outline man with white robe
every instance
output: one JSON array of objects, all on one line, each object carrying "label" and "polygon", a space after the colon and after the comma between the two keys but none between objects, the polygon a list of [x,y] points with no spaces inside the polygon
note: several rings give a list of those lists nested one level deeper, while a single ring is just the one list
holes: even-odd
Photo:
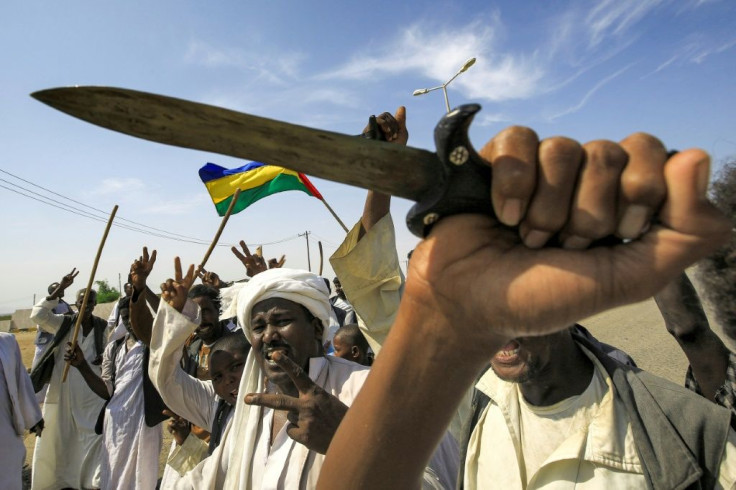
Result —
[{"label": "man with white robe", "polygon": [[[55,335],[44,330],[37,324],[37,334],[34,342],[35,346],[34,357],[32,361],[31,368],[35,367],[41,359],[46,351],[51,347]],[[59,303],[52,311],[57,314],[71,314],[71,307],[60,296]],[[36,393],[36,398],[39,404],[43,403],[48,387],[47,383],[40,391]],[[58,287],[58,283],[54,282],[48,286],[48,294],[50,294]]]},{"label": "man with white robe", "polygon": [[[285,371],[280,364],[294,366],[295,362],[288,357],[299,351],[299,364],[303,370],[297,376],[299,402],[317,404],[329,413],[338,415],[326,424],[333,423],[333,428],[318,431],[320,437],[329,439],[344,412],[357,394],[368,372],[368,368],[331,356],[323,356],[322,343],[330,312],[327,289],[322,278],[309,272],[289,269],[271,269],[257,275],[243,285],[224,317],[236,315],[253,347],[247,359],[240,385],[236,393],[238,400],[232,422],[224,432],[220,446],[207,458],[177,483],[177,488],[207,489],[212,488],[314,488],[326,446],[313,451],[289,436],[301,438],[315,434],[294,433],[290,424],[283,424],[276,434],[272,434],[270,429],[275,418],[285,415],[270,408],[276,397],[290,405],[297,397],[277,393],[281,388],[267,381],[263,366],[271,373],[280,374],[280,384],[284,384]],[[158,330],[170,338],[184,339],[197,327],[197,309],[185,297],[193,278],[193,267],[183,279],[179,265],[176,281],[171,281],[172,288],[165,290],[154,325],[154,340]],[[269,324],[258,326],[254,336],[251,314],[256,306],[270,300],[286,300],[304,309],[307,325],[301,324],[299,332],[287,345],[283,336],[276,346],[269,331],[270,340],[261,341],[262,329],[273,330],[272,320],[258,320]],[[153,380],[158,368],[153,352],[149,368]],[[290,406],[290,417],[302,416],[296,409]],[[269,358],[273,349],[279,350],[282,357]],[[247,399],[251,404],[241,402],[245,393],[254,394]],[[178,300],[175,288],[183,292]],[[299,427],[309,426],[300,422]]]},{"label": "man with white robe", "polygon": [[3,469],[0,473],[0,488],[7,490],[20,490],[22,486],[22,469],[26,453],[23,437],[26,429],[40,434],[43,428],[43,421],[41,411],[36,399],[30,378],[23,364],[19,347],[14,335],[7,333],[0,333],[0,438],[3,442],[0,446],[0,465]]},{"label": "man with white robe", "polygon": [[[61,352],[56,352],[54,366],[43,408],[46,429],[42,438],[37,438],[33,457],[32,490],[54,490],[68,487],[84,489],[100,488],[101,437],[94,432],[95,425],[104,401],[88,387],[81,375],[75,370],[70,370],[66,382],[61,381],[65,361]],[[103,352],[98,352],[98,344],[104,335],[107,321],[92,315],[96,300],[96,292],[90,292],[77,343],[95,374],[100,375],[100,366],[94,363]],[[35,305],[30,318],[46,330],[55,333],[63,324],[65,316],[55,314],[51,311],[58,303],[59,294],[72,284],[77,273],[73,271],[61,280],[58,289]],[[84,290],[80,290],[77,295],[77,308],[81,307]],[[71,340],[72,328],[60,344]],[[76,313],[69,321],[76,322]]]},{"label": "man with white robe", "polygon": [[104,415],[102,438],[101,476],[100,489],[120,488],[145,490],[155,488],[159,470],[158,460],[162,445],[162,435],[160,423],[151,426],[147,425],[144,397],[144,376],[145,344],[136,337],[131,327],[129,317],[129,296],[119,302],[120,315],[128,333],[122,338],[108,343],[103,356],[101,376],[97,375],[83,357],[79,347],[65,356],[82,375],[92,390],[103,399],[108,400]]}]

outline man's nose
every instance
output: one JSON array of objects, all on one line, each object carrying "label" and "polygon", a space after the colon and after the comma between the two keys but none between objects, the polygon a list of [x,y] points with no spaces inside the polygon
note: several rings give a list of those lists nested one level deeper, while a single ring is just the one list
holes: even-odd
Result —
[{"label": "man's nose", "polygon": [[280,340],[280,335],[278,330],[274,325],[268,324],[265,329],[263,337],[263,342],[267,344],[272,342],[276,340]]}]

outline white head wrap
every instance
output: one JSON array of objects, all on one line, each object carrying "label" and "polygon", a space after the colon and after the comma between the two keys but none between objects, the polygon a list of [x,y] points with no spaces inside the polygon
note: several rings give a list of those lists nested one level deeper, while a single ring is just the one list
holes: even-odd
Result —
[{"label": "white head wrap", "polygon": [[254,305],[261,301],[272,298],[283,298],[302,305],[308,309],[312,315],[320,320],[324,328],[323,338],[327,335],[331,308],[329,301],[329,294],[324,279],[310,272],[302,270],[279,268],[274,268],[257,274],[246,283],[235,285],[223,294],[223,298],[232,298],[223,309],[222,318],[230,318],[237,316],[239,325],[242,327],[247,338],[251,342],[250,330],[251,312]]}]

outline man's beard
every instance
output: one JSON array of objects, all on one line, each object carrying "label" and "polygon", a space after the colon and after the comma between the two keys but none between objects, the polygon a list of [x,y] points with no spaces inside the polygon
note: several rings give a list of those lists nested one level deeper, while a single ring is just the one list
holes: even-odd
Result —
[{"label": "man's beard", "polygon": [[536,378],[540,370],[539,363],[534,357],[525,362],[525,370],[516,376],[505,376],[497,371],[491,362],[491,368],[499,379],[506,382],[521,384],[525,383]]}]

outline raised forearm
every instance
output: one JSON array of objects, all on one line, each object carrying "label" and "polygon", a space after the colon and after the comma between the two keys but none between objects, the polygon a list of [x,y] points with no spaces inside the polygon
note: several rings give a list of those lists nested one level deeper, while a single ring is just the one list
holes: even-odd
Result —
[{"label": "raised forearm", "polygon": [[[344,474],[350,474],[351,489],[398,489],[419,488],[424,468],[451,421],[462,398],[489,357],[471,346],[461,346],[460,339],[452,338],[453,323],[410,297],[405,296],[403,300],[394,326],[359,395],[349,410],[331,443],[321,474],[318,489],[344,489]],[[498,348],[504,341],[499,339]]]},{"label": "raised forearm", "polygon": [[110,399],[111,396],[109,392],[106,384],[103,379],[92,370],[88,363],[83,363],[78,369],[83,378],[91,390],[100,397],[106,400]]},{"label": "raised forearm", "polygon": [[680,276],[671,282],[662,290],[653,297],[664,319],[667,330],[680,341],[693,342],[694,338],[710,331],[709,324],[696,290],[684,271]]},{"label": "raised forearm", "polygon": [[665,321],[666,328],[675,338],[685,354],[692,369],[693,374],[703,395],[712,401],[716,392],[726,379],[726,372],[728,364],[729,351],[718,336],[711,329],[696,290],[684,271],[680,276],[668,284],[664,289],[654,296],[655,301]]},{"label": "raised forearm", "polygon": [[58,300],[50,300],[43,300],[36,304],[31,311],[30,319],[41,327],[45,331],[55,333],[59,328],[63,322],[64,316],[53,313],[53,308],[58,304]]},{"label": "raised forearm", "polygon": [[383,217],[390,212],[390,207],[391,195],[384,194],[369,190],[367,195],[363,213],[361,219],[361,229],[359,235],[359,239],[377,223]]},{"label": "raised forearm", "polygon": [[[153,317],[147,303],[152,295],[157,300],[159,298],[147,287],[142,291],[135,290],[131,298],[130,307],[130,319],[131,327],[136,337],[142,341],[145,345],[150,346],[151,334],[153,322]],[[158,309],[158,302],[156,300],[155,308]]]}]

